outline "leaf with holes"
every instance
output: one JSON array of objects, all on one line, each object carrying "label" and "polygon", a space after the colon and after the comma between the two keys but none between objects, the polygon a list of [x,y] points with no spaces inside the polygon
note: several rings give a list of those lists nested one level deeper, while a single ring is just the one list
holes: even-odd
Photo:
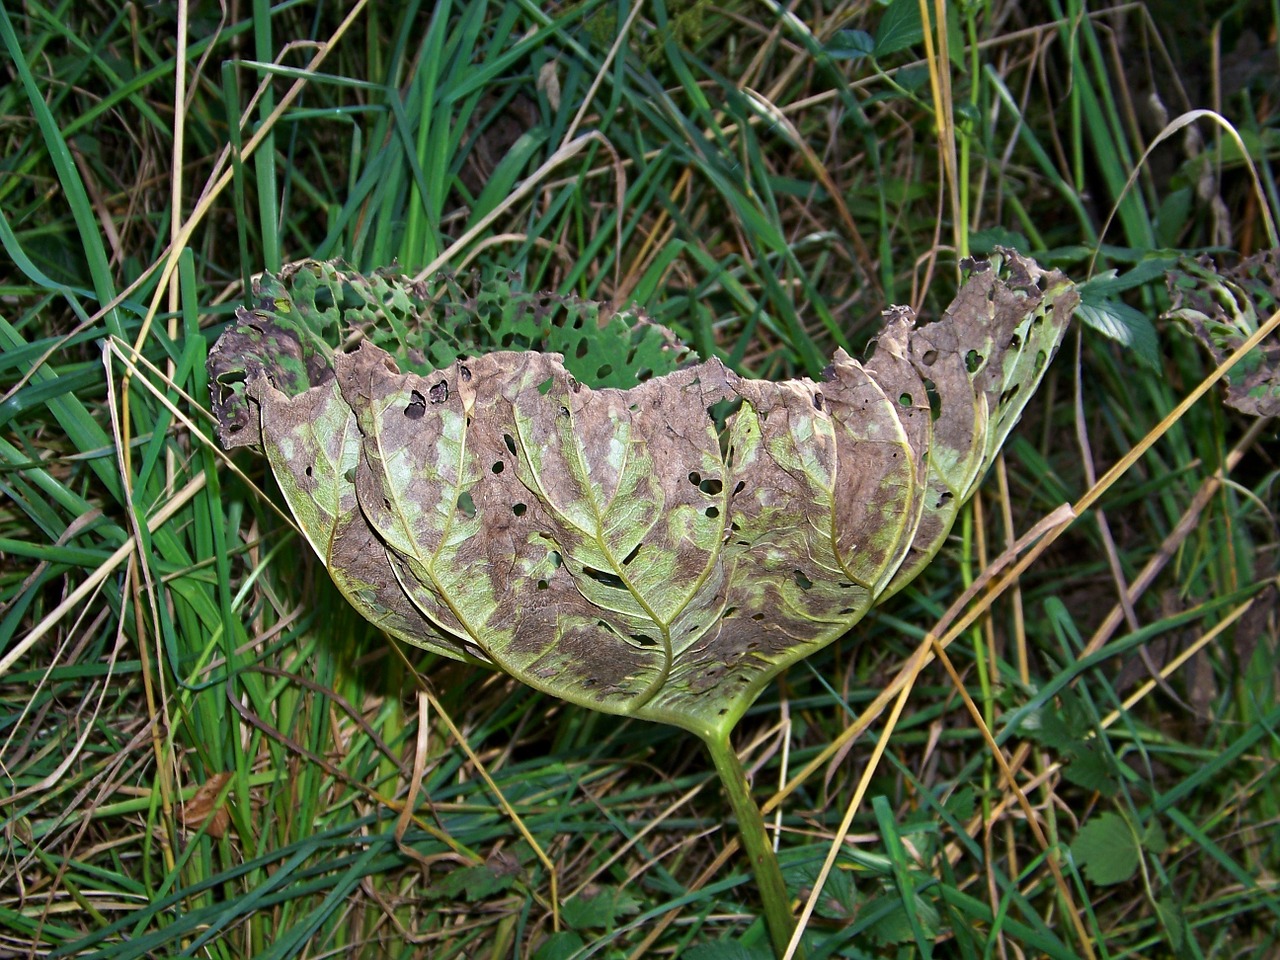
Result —
[{"label": "leaf with holes", "polygon": [[[1184,260],[1166,276],[1174,304],[1167,315],[1184,323],[1218,365],[1243,345],[1280,306],[1280,250],[1272,249],[1245,259],[1233,268],[1220,270],[1208,257]],[[1227,375],[1226,403],[1240,412],[1257,417],[1280,416],[1280,343],[1273,337],[1253,348]]]},{"label": "leaf with holes", "polygon": [[[431,304],[425,289],[378,275],[366,288],[356,276],[291,299],[264,282],[258,310],[244,312],[210,355],[223,443],[262,447],[305,536],[360,612],[394,635],[449,656],[492,664],[539,689],[595,709],[676,724],[709,740],[726,735],[763,687],[781,670],[838,638],[879,599],[905,585],[934,555],[1045,371],[1077,299],[1070,282],[1004,250],[990,261],[970,264],[971,277],[942,319],[917,328],[909,310],[893,309],[873,357],[863,365],[838,350],[822,381],[765,382],[740,377],[715,360],[681,368],[674,339],[641,319],[573,302],[567,322],[534,328],[534,315],[492,297],[455,298],[441,330],[457,348],[447,362],[427,352],[404,311],[347,347],[353,317],[363,322],[372,302]],[[509,332],[522,346],[556,344],[567,353],[501,349]],[[323,278],[342,276],[330,265],[306,264],[292,275]],[[341,298],[349,315],[321,315],[318,306]]]}]

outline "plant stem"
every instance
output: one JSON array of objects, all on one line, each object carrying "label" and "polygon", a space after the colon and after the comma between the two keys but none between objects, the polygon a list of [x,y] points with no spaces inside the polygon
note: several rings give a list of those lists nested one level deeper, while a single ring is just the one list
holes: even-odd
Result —
[{"label": "plant stem", "polygon": [[[752,797],[744,769],[729,741],[728,734],[712,733],[703,738],[737,819],[739,832],[750,859],[764,907],[766,925],[776,957],[780,960],[785,956],[795,925],[790,908],[790,900],[777,858],[769,839],[760,809]],[[798,950],[794,956],[802,960],[804,954]]]}]

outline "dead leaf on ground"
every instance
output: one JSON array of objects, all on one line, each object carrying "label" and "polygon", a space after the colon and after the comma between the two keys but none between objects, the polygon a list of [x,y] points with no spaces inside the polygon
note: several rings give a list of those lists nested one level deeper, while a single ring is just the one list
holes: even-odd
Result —
[{"label": "dead leaf on ground", "polygon": [[[878,600],[904,586],[935,554],[1041,378],[1077,301],[1072,284],[1015,253],[980,262],[942,319],[917,328],[910,310],[893,309],[873,355],[864,365],[838,350],[822,380],[760,381],[741,377],[714,359],[654,376],[653,363],[682,356],[673,338],[638,324],[630,327],[636,346],[608,368],[630,388],[588,386],[561,353],[478,348],[432,370],[365,339],[350,350],[332,317],[316,322],[276,288],[274,306],[244,312],[209,356],[224,444],[261,446],[301,529],[345,595],[371,621],[396,636],[446,656],[490,664],[556,696],[604,711],[672,723],[705,735],[729,729],[776,673],[841,636]],[[592,329],[570,318],[569,330]]]}]

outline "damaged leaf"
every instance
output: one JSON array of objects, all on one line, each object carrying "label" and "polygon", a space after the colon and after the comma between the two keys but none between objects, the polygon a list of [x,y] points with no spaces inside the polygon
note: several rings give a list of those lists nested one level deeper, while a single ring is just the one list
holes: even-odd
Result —
[{"label": "damaged leaf", "polygon": [[[740,377],[716,360],[678,368],[683,351],[668,333],[628,313],[601,320],[596,306],[570,302],[560,324],[537,325],[537,311],[509,304],[507,294],[456,299],[454,311],[435,309],[424,288],[380,274],[369,281],[329,264],[304,263],[283,280],[264,280],[256,310],[243,311],[209,356],[223,443],[261,447],[303,532],[351,603],[386,632],[447,656],[485,662],[558,697],[608,712],[672,723],[707,737],[728,731],[776,673],[841,636],[881,598],[903,587],[934,555],[1042,376],[1077,301],[1072,284],[1013,252],[980,263],[941,320],[916,328],[910,310],[894,308],[872,358],[863,365],[838,350],[822,381],[761,382]],[[357,304],[318,315],[319,294],[297,294],[299,277],[320,278],[332,301]],[[376,305],[403,295],[413,308],[375,326]],[[364,336],[347,345],[353,326]]]},{"label": "damaged leaf", "polygon": [[[1219,366],[1256,331],[1280,306],[1280,260],[1275,249],[1251,256],[1232,269],[1219,270],[1207,256],[1195,259],[1185,258],[1166,276],[1174,304],[1166,316],[1181,320]],[[1273,339],[1254,348],[1227,375],[1226,403],[1242,413],[1259,417],[1280,416],[1280,344]]]}]

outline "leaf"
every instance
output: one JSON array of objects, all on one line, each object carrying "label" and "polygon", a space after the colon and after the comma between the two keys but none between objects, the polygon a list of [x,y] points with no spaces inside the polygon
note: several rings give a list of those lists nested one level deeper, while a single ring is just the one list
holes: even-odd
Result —
[{"label": "leaf", "polygon": [[[847,922],[855,918],[859,910],[860,897],[852,879],[851,870],[837,866],[828,873],[820,895],[813,911],[822,918]],[[807,899],[822,870],[820,864],[806,863],[797,866],[786,872],[788,885],[797,888],[802,899]]]},{"label": "leaf", "polygon": [[1093,818],[1081,828],[1071,846],[1072,855],[1091,881],[1099,885],[1113,885],[1127,881],[1135,874],[1141,854],[1134,833],[1125,819],[1114,812],[1105,812]]},{"label": "leaf", "polygon": [[1111,755],[1099,747],[1096,742],[1084,742],[1071,752],[1069,761],[1063,769],[1063,776],[1070,782],[1085,789],[1107,795],[1112,795],[1119,789],[1120,783],[1118,767]]},{"label": "leaf", "polygon": [[868,926],[867,933],[879,944],[904,944],[916,942],[916,929],[922,929],[927,937],[935,937],[942,923],[935,906],[917,894],[912,896],[910,913],[901,898],[895,895],[885,895],[868,899],[861,912],[870,916],[880,915]]},{"label": "leaf", "polygon": [[1185,937],[1185,922],[1184,914],[1181,908],[1169,894],[1164,894],[1156,902],[1157,914],[1170,944],[1175,950],[1179,950]]},{"label": "leaf", "polygon": [[576,930],[587,930],[592,929],[607,930],[612,929],[620,918],[634,915],[639,912],[641,901],[622,889],[611,887],[597,887],[565,901],[562,906],[562,918],[569,927]]},{"label": "leaf", "polygon": [[209,836],[218,839],[224,836],[230,824],[230,816],[225,801],[221,803],[217,802],[224,787],[232,780],[234,773],[227,771],[222,771],[213,775],[200,786],[190,800],[180,804],[179,813],[185,830],[195,831],[204,827]]},{"label": "leaf", "polygon": [[1151,320],[1140,311],[1108,295],[1115,289],[1104,282],[1115,277],[1112,272],[1078,286],[1080,301],[1075,313],[1088,326],[1131,350],[1139,360],[1150,369],[1158,370],[1160,366],[1160,352],[1157,334]]},{"label": "leaf", "polygon": [[1158,820],[1152,820],[1142,833],[1141,844],[1143,849],[1157,856],[1164,853],[1168,850],[1168,838]]},{"label": "leaf", "polygon": [[[1173,297],[1172,309],[1166,315],[1182,322],[1217,364],[1221,364],[1258,330],[1260,323],[1280,306],[1280,252],[1271,249],[1248,258],[1232,269],[1220,271],[1206,256],[1197,260],[1183,259],[1177,268],[1169,272],[1167,281]],[[1226,404],[1243,413],[1259,417],[1280,415],[1280,344],[1273,338],[1249,352],[1228,374]]]},{"label": "leaf", "polygon": [[[990,261],[969,262],[973,273],[939,322],[913,332],[909,360],[924,388],[933,421],[922,513],[909,553],[883,596],[891,595],[911,581],[938,552],[960,510],[995,457],[1060,344],[1068,318],[1077,301],[1074,287],[1059,273],[1045,274],[1031,261],[1007,250]],[[901,365],[906,357],[895,354],[884,362]],[[1007,280],[998,276],[1002,265],[1010,272]]]},{"label": "leaf", "polygon": [[573,931],[561,931],[552,934],[541,944],[533,956],[534,960],[568,960],[572,957],[580,955],[586,947],[586,943],[580,935]]},{"label": "leaf", "polygon": [[[866,365],[838,350],[822,381],[765,382],[741,378],[716,360],[672,370],[684,350],[668,334],[634,314],[608,314],[595,304],[518,293],[510,280],[432,300],[418,284],[378,275],[368,283],[329,264],[301,264],[282,281],[264,279],[255,311],[244,311],[210,354],[220,432],[225,446],[261,446],[306,537],[350,602],[384,630],[443,655],[490,664],[558,697],[603,711],[671,723],[705,736],[727,732],[776,673],[836,639],[883,597],[903,587],[941,547],[960,506],[973,492],[1055,352],[1076,298],[1067,280],[1009,251],[980,264],[940,321],[917,327],[909,310],[896,308]],[[392,333],[367,324],[373,298],[398,305]],[[536,349],[504,350],[508,344],[573,347],[579,376],[565,356]],[[426,353],[442,343],[457,356],[437,369]],[[357,346],[345,346],[352,322],[365,324]],[[630,389],[592,385],[617,377]]]},{"label": "leaf", "polygon": [[856,60],[873,54],[875,50],[875,40],[869,33],[863,30],[851,29],[843,29],[836,32],[834,36],[824,45],[824,50],[834,60]]},{"label": "leaf", "polygon": [[976,792],[972,786],[965,786],[955,791],[944,803],[944,808],[948,814],[956,820],[962,822],[969,820],[974,816],[976,809]]},{"label": "leaf", "polygon": [[1062,773],[1067,780],[1088,790],[1110,795],[1119,788],[1120,780],[1127,771],[1109,750],[1104,749],[1097,736],[1096,717],[1090,717],[1081,701],[1067,689],[1059,693],[1061,709],[1046,705],[1024,717],[1019,726],[1020,733],[1058,752],[1065,765]]},{"label": "leaf", "polygon": [[245,394],[245,384],[262,375],[287,396],[295,396],[332,378],[332,355],[358,340],[392,351],[401,369],[421,374],[448,367],[461,358],[502,349],[560,352],[569,371],[593,386],[627,387],[674,370],[688,352],[670,332],[633,309],[610,311],[595,302],[555,294],[524,292],[516,276],[500,272],[486,278],[440,276],[435,289],[384,269],[365,276],[340,263],[307,260],[286,267],[279,276],[264,274],[255,284],[253,309],[238,309],[235,324],[222,335],[209,358],[209,371],[219,388],[213,395],[213,411],[219,423],[219,438],[225,447],[262,446],[252,402]]},{"label": "leaf", "polygon": [[478,865],[458,867],[438,878],[425,888],[422,895],[427,899],[439,899],[453,901],[477,902],[509,889],[517,882],[519,871],[507,869],[499,862],[488,862]]},{"label": "leaf", "polygon": [[888,5],[879,23],[875,37],[874,57],[881,58],[906,49],[923,41],[923,24],[918,0],[893,0]]},{"label": "leaf", "polygon": [[774,954],[767,941],[762,940],[750,946],[731,940],[720,940],[693,945],[682,953],[683,960],[772,960]]}]

